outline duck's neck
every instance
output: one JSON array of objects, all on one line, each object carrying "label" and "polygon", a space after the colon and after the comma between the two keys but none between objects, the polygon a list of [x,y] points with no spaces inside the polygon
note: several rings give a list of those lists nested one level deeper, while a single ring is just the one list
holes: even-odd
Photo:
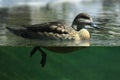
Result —
[{"label": "duck's neck", "polygon": [[73,24],[71,26],[74,30],[78,31],[83,28],[84,28],[84,25],[80,24],[81,25]]}]

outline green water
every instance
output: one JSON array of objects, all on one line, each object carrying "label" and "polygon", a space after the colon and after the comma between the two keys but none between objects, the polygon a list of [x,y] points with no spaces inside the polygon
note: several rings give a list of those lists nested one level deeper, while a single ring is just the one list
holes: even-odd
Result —
[{"label": "green water", "polygon": [[92,47],[86,48],[67,54],[60,54],[53,52],[49,52],[51,51],[44,50],[47,54],[47,63],[43,69],[39,64],[41,57],[38,51],[31,59],[29,56],[30,50],[31,52],[32,47],[0,47],[0,80],[120,80],[120,55],[119,50],[120,52],[120,47]]},{"label": "green water", "polygon": [[[39,5],[40,6],[34,5],[35,6],[21,5],[23,6],[17,5],[13,5],[10,7],[8,6],[4,7],[0,7],[0,80],[120,80],[120,47],[101,47],[104,46],[120,46],[120,14],[120,1],[118,0],[89,0],[85,1],[85,0],[83,2],[54,4],[51,2],[48,4],[43,6]],[[32,46],[41,45],[41,43],[42,43],[46,46],[52,45],[48,43],[44,44],[45,42],[41,42],[38,40],[33,40],[25,39],[21,37],[15,35],[6,30],[5,26],[19,27],[17,26],[35,24],[46,22],[62,20],[68,24],[70,26],[74,18],[77,14],[83,12],[85,12],[90,14],[93,18],[94,22],[99,26],[103,28],[99,30],[91,29],[90,30],[91,36],[90,45],[93,46],[102,46],[100,47],[90,47],[82,49],[80,49],[77,51],[66,54],[60,54],[53,52],[48,51],[44,49],[44,50],[47,54],[47,62],[44,68],[43,69],[40,64],[41,56],[41,55],[38,51],[31,59],[30,55],[30,51],[32,50],[32,47],[24,47],[27,46]],[[70,41],[69,45],[74,45]],[[63,45],[66,45],[66,41],[65,44],[63,41]],[[23,46],[21,47],[15,47],[17,46]],[[60,44],[61,46],[61,41],[58,45]],[[12,47],[7,47],[7,46],[11,46]],[[54,44],[56,44],[55,41]]]}]

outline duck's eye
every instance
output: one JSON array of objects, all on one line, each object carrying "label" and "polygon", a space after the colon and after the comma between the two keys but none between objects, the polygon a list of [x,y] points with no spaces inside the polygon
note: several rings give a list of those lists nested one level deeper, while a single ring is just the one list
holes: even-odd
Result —
[{"label": "duck's eye", "polygon": [[81,16],[81,18],[86,19],[91,19],[87,16]]},{"label": "duck's eye", "polygon": [[85,19],[82,18],[78,19],[78,22],[83,23],[90,23],[92,22],[88,19]]}]

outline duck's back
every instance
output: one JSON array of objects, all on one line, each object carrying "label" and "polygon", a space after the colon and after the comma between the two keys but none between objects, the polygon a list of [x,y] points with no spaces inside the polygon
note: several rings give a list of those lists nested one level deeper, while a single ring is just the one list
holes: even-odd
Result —
[{"label": "duck's back", "polygon": [[61,22],[48,22],[46,23],[38,24],[27,26],[26,25],[26,29],[36,33],[40,35],[45,39],[45,38],[50,39],[55,39],[66,40],[64,39],[70,40],[74,40],[75,37],[74,37],[76,33],[76,31],[71,27],[66,25],[65,23]]},{"label": "duck's back", "polygon": [[64,23],[62,22],[46,22],[48,23],[44,23],[32,25],[25,26],[26,29],[27,27],[27,29],[32,31],[35,32],[49,32],[60,33],[61,30],[61,33],[68,33],[62,30],[64,29],[68,26]]}]

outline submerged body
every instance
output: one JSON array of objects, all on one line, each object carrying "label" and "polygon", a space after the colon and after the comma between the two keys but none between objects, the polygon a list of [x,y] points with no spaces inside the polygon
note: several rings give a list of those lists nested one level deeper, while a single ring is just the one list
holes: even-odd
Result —
[{"label": "submerged body", "polygon": [[80,47],[77,46],[75,47],[41,47],[44,49],[54,52],[61,54],[67,54],[78,50],[88,47],[86,46],[78,46]]}]

